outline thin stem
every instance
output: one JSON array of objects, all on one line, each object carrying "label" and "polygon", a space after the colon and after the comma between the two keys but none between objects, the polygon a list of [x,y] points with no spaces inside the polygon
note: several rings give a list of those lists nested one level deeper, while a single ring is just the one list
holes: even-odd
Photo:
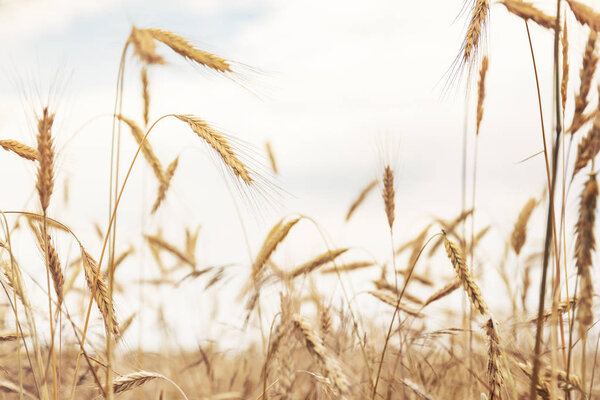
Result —
[{"label": "thin stem", "polygon": [[[554,190],[556,178],[560,131],[557,131],[557,138],[553,153],[552,176],[550,179],[550,168],[544,126],[539,81],[533,48],[527,20],[525,22],[526,29],[530,47],[536,83],[537,91],[545,159],[549,191],[548,190],[549,199],[548,214],[547,219],[541,280],[540,287],[536,333],[532,374],[530,390],[530,400],[535,400],[537,394],[536,390],[539,376],[541,346],[543,330],[543,321],[542,317],[544,310],[548,264],[550,256],[550,245],[553,236],[555,243],[554,250],[558,252],[556,241],[556,230],[554,222]],[[554,228],[554,236],[552,234]]]},{"label": "thin stem", "polygon": [[110,232],[114,223],[116,213],[126,185],[136,160],[149,134],[158,122],[167,117],[174,116],[174,114],[167,114],[156,120],[148,130],[140,143],[131,163],[130,164],[122,185],[118,195],[117,200],[114,206],[112,214],[107,231],[104,238],[101,254],[98,262],[98,266],[92,287],[92,293],[88,304],[83,332],[81,340],[81,343],[76,362],[75,371],[71,394],[70,399],[73,400],[75,395],[76,383],[76,378],[81,356],[85,342],[91,311],[93,300],[96,293],[97,284],[100,274],[102,263],[108,242]]}]

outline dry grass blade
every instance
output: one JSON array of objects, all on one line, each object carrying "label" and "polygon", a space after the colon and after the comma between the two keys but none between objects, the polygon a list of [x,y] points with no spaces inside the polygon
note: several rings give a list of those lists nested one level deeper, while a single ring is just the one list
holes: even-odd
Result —
[{"label": "dry grass blade", "polygon": [[346,221],[349,221],[352,216],[356,210],[364,201],[369,193],[375,188],[377,184],[377,180],[375,179],[362,189],[359,195],[356,199],[351,205],[347,213],[346,217]]},{"label": "dry grass blade", "polygon": [[401,311],[405,313],[414,317],[423,317],[424,315],[417,310],[411,308],[403,304],[398,302],[398,297],[394,295],[394,293],[387,290],[374,290],[367,292],[376,298],[384,303],[389,305],[395,308],[396,307]]},{"label": "dry grass blade", "polygon": [[477,110],[476,121],[476,134],[479,135],[480,127],[483,116],[484,107],[483,107],[485,96],[485,81],[488,68],[488,57],[484,55],[479,73],[478,94]]},{"label": "dry grass blade", "polygon": [[272,149],[271,143],[268,140],[265,144],[266,149],[272,169],[275,174],[278,174],[278,168],[274,153]]},{"label": "dry grass blade", "polygon": [[389,228],[392,229],[395,217],[395,199],[394,176],[394,172],[391,167],[387,165],[384,170],[383,179],[383,187],[382,196],[384,201],[385,211],[388,222]]},{"label": "dry grass blade", "polygon": [[513,231],[511,235],[511,245],[516,254],[519,255],[523,246],[525,243],[527,235],[527,225],[532,213],[537,205],[537,200],[534,198],[530,198],[524,206],[521,211],[515,223]]},{"label": "dry grass blade", "polygon": [[526,20],[532,20],[542,27],[552,30],[554,30],[556,21],[555,17],[549,16],[544,13],[540,10],[534,7],[531,3],[519,0],[502,0],[501,3],[506,7],[509,12]]},{"label": "dry grass blade", "polygon": [[153,38],[165,44],[178,54],[185,58],[222,73],[228,72],[232,71],[228,61],[211,53],[197,49],[193,46],[185,39],[171,32],[159,29],[151,28],[146,30]]},{"label": "dry grass blade", "polygon": [[461,250],[452,241],[448,239],[446,234],[444,232],[444,242],[447,254],[453,266],[458,277],[461,281],[465,290],[470,298],[473,305],[482,315],[489,315],[489,310],[486,303],[483,298],[480,290],[478,286],[475,282],[467,265]]},{"label": "dry grass blade", "polygon": [[144,141],[144,134],[141,128],[132,120],[121,115],[118,115],[115,117],[127,124],[130,128],[133,137],[138,145],[142,145],[141,151],[145,158],[147,160],[159,182],[162,182],[164,173],[162,165],[160,161],[156,155],[147,137]]},{"label": "dry grass blade", "polygon": [[284,224],[283,220],[279,221],[270,231],[267,235],[260,250],[259,251],[252,266],[252,277],[253,281],[256,281],[263,267],[277,247],[286,237],[293,226],[300,221],[300,218],[294,218]]},{"label": "dry grass blade", "polygon": [[231,170],[235,175],[249,185],[254,181],[248,168],[240,159],[230,144],[222,134],[212,128],[204,121],[194,116],[188,115],[176,115],[177,118],[188,124],[191,128],[198,136],[209,144],[217,153],[223,161]]},{"label": "dry grass blade", "polygon": [[295,268],[287,274],[287,278],[292,279],[303,274],[307,274],[313,271],[319,267],[323,265],[333,261],[350,249],[346,248],[343,248],[339,249],[328,251],[305,263]]},{"label": "dry grass blade", "polygon": [[590,29],[600,33],[600,14],[596,13],[592,8],[582,3],[572,0],[566,0],[576,18],[582,25],[588,25]]},{"label": "dry grass blade", "polygon": [[142,61],[147,64],[165,64],[164,59],[156,53],[156,44],[153,39],[153,37],[147,29],[139,29],[133,25],[128,41],[130,43],[134,45],[134,52],[140,59]]},{"label": "dry grass blade", "polygon": [[6,139],[4,140],[0,140],[0,145],[4,150],[13,152],[22,158],[32,161],[37,161],[39,156],[38,152],[37,150],[19,142],[15,140]]},{"label": "dry grass blade", "polygon": [[43,109],[43,114],[38,120],[37,150],[39,155],[37,182],[36,186],[38,191],[42,210],[47,210],[54,185],[54,155],[53,140],[51,135],[51,131],[54,120],[54,114],[50,114],[47,107]]},{"label": "dry grass blade", "polygon": [[166,198],[166,194],[170,186],[173,177],[178,165],[179,157],[176,157],[168,166],[160,183],[158,192],[157,197],[151,211],[151,214],[154,214],[165,199]]},{"label": "dry grass blade", "polygon": [[119,332],[119,329],[114,310],[114,309],[108,305],[111,304],[109,297],[110,296],[107,284],[98,273],[98,266],[96,262],[93,258],[85,249],[81,248],[83,263],[83,267],[88,287],[92,293],[94,292],[93,287],[96,276],[98,277],[96,287],[94,299],[97,304],[104,321],[106,330],[109,331],[118,336]]}]

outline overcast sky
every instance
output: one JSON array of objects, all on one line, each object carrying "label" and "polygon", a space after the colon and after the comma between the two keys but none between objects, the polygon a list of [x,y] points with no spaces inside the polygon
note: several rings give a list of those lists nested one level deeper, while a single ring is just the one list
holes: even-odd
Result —
[{"label": "overcast sky", "polygon": [[[56,137],[59,158],[58,183],[68,178],[71,195],[69,211],[57,207],[54,216],[67,222],[87,242],[91,253],[98,255],[101,247],[92,227],[95,221],[106,227],[110,130],[116,77],[121,50],[133,23],[140,27],[158,27],[179,33],[201,48],[235,61],[238,74],[230,80],[188,63],[163,46],[157,50],[166,57],[169,65],[150,69],[151,120],[170,112],[194,114],[251,145],[263,158],[265,140],[270,140],[282,174],[274,181],[282,197],[272,206],[253,209],[237,198],[244,225],[242,229],[234,202],[205,145],[179,122],[166,120],[149,137],[164,165],[180,154],[181,161],[165,205],[156,216],[147,217],[158,185],[143,161],[135,168],[123,201],[119,222],[120,249],[141,245],[141,232],[154,232],[161,225],[172,242],[183,244],[183,226],[202,225],[197,256],[202,265],[235,263],[235,276],[247,277],[250,259],[242,230],[246,229],[251,251],[256,252],[269,229],[281,216],[299,213],[315,218],[335,247],[352,246],[347,260],[371,257],[383,262],[389,257],[389,240],[380,195],[372,194],[350,223],[343,222],[347,208],[362,187],[382,172],[382,153],[393,153],[397,176],[396,243],[417,234],[433,216],[451,218],[460,211],[462,139],[467,77],[444,92],[448,71],[461,46],[468,14],[461,14],[463,0],[425,2],[334,0],[279,1],[269,0],[225,1],[70,1],[0,0],[0,36],[4,38],[0,66],[0,136],[34,144],[33,116],[49,92],[57,114]],[[535,84],[525,26],[500,5],[492,4],[486,44],[490,60],[485,108],[479,143],[476,227],[494,226],[482,253],[488,284],[494,285],[496,256],[526,200],[542,192],[545,173],[543,157],[519,161],[542,150]],[[179,290],[161,289],[160,293],[171,298],[166,313],[194,325],[181,340],[191,342],[213,338],[220,329],[210,325],[209,296],[198,285]],[[36,181],[33,167],[5,153],[0,160],[4,185],[0,209],[36,209],[30,198]],[[326,250],[317,229],[305,222],[278,251],[277,261],[288,268]],[[539,70],[547,130],[551,128],[551,33],[533,25],[531,31]],[[124,114],[141,121],[139,62],[130,56],[126,63]],[[569,16],[572,58],[570,95],[575,85],[586,34]],[[150,262],[147,253],[124,267],[123,280],[137,279],[141,265]],[[118,307],[122,318],[139,309],[135,296],[124,297]],[[123,165],[128,165],[136,148],[128,135],[123,137]],[[531,229],[532,246],[541,246],[542,223]],[[473,100],[467,118],[470,139],[474,138]],[[552,13],[554,1],[539,0],[534,4]],[[440,276],[450,276],[449,265],[434,265]],[[72,244],[64,237],[58,241],[66,253]],[[143,276],[156,276],[155,268],[147,265]],[[28,253],[30,246],[16,244],[17,252]],[[231,301],[237,294],[229,291],[224,301]],[[198,320],[183,319],[194,312]],[[237,324],[225,318],[217,322]],[[233,313],[241,316],[241,305]]]}]

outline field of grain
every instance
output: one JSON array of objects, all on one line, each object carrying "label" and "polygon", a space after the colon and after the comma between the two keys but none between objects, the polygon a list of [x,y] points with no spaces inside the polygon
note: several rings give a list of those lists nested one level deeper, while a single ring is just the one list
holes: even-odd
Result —
[{"label": "field of grain", "polygon": [[[133,25],[120,44],[121,58],[112,61],[117,72],[113,108],[88,117],[75,132],[63,130],[59,89],[46,97],[31,89],[24,103],[31,118],[23,136],[0,131],[0,165],[5,176],[18,175],[21,168],[30,179],[4,185],[3,192],[22,192],[23,207],[9,208],[0,201],[0,398],[13,399],[377,399],[600,399],[598,276],[600,272],[596,250],[598,184],[594,159],[600,151],[600,84],[596,77],[600,10],[577,0],[547,1],[543,6],[519,0],[468,0],[457,14],[466,22],[461,44],[438,88],[441,100],[467,103],[464,124],[449,131],[462,159],[461,176],[448,184],[461,193],[461,203],[452,204],[453,215],[425,215],[416,230],[407,228],[406,198],[412,193],[400,181],[401,170],[393,139],[379,145],[376,174],[370,179],[351,179],[353,197],[330,206],[338,211],[341,226],[350,227],[371,208],[378,232],[362,232],[381,239],[383,252],[360,243],[337,246],[348,241],[334,236],[316,217],[281,206],[293,195],[284,184],[286,155],[278,151],[276,136],[262,143],[245,140],[243,133],[229,134],[199,115],[182,112],[157,113],[155,104],[176,103],[177,92],[164,97],[171,77],[187,68],[252,92],[250,77],[267,72],[207,51],[184,34],[161,28]],[[496,88],[488,84],[490,75],[504,73],[494,67],[494,51],[487,43],[487,28],[495,12],[507,13],[520,24],[535,92],[535,112],[527,116],[540,149],[515,164],[543,164],[542,175],[528,177],[530,190],[509,222],[510,232],[488,223],[477,188],[494,188],[494,181],[479,169],[479,143],[490,133],[486,119]],[[79,140],[96,120],[110,121],[102,140],[109,145],[108,164],[85,166],[87,155],[62,152],[72,140]],[[207,205],[222,201],[232,202],[223,224],[234,224],[244,235],[215,235],[195,223],[195,213],[220,213]],[[205,197],[188,199],[179,219],[164,211],[177,207],[178,187],[199,187]],[[199,168],[188,160],[199,153],[188,143],[202,147],[201,157],[210,161]],[[82,204],[97,204],[99,191],[103,208],[80,215]],[[447,203],[455,200],[431,188],[432,202]],[[247,249],[245,258],[232,260],[234,242]],[[206,175],[216,176],[223,190],[214,189],[204,181]],[[85,168],[106,171],[107,180],[100,182]],[[538,51],[540,38],[552,44],[552,51]],[[521,88],[509,85],[503,89],[524,97]],[[211,240],[220,251],[206,259]],[[175,156],[165,160],[164,148],[175,149]],[[174,67],[171,60],[185,61],[184,67]],[[435,162],[431,155],[421,154],[424,162]],[[515,196],[502,196],[502,202],[514,202]],[[89,161],[98,152],[89,145]],[[539,68],[552,66],[551,76]],[[308,169],[314,154],[306,154]]]}]

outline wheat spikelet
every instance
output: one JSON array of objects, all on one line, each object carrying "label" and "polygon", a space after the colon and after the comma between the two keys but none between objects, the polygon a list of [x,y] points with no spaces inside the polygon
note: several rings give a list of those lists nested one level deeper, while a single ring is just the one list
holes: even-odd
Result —
[{"label": "wheat spikelet", "polygon": [[[57,251],[51,243],[51,239],[49,235],[46,235],[46,241],[44,241],[42,229],[35,229],[34,232],[36,236],[38,243],[44,254],[47,254],[48,262],[48,266],[57,298],[58,308],[62,304],[64,297],[64,279]],[[45,248],[45,243],[47,243],[47,248]]]},{"label": "wheat spikelet", "polygon": [[150,99],[149,84],[147,68],[143,67],[141,71],[142,94],[143,104],[143,117],[145,126],[147,127],[149,122],[149,113]]},{"label": "wheat spikelet", "polygon": [[534,198],[530,198],[524,206],[520,212],[516,222],[515,223],[511,237],[511,245],[516,254],[519,255],[522,248],[526,240],[527,229],[527,225],[531,215],[537,204],[537,200]]},{"label": "wheat spikelet", "polygon": [[[557,308],[557,315],[563,315],[574,307],[576,303],[579,303],[580,299],[576,300],[572,298],[571,299],[565,300],[558,303]],[[548,321],[552,315],[553,311],[551,307],[543,311],[542,316],[542,321]],[[534,318],[530,318],[529,323],[537,323],[537,316]]]},{"label": "wheat spikelet", "polygon": [[575,100],[575,109],[571,125],[567,131],[571,133],[575,133],[583,126],[584,120],[584,112],[588,104],[588,96],[592,80],[595,73],[598,60],[595,48],[596,50],[597,32],[592,30],[589,35],[584,53],[581,70],[580,71],[580,86],[579,91],[576,95]]},{"label": "wheat spikelet", "polygon": [[176,157],[171,164],[169,164],[166,170],[160,183],[158,192],[157,197],[151,211],[151,214],[154,214],[162,203],[166,197],[166,194],[170,186],[172,179],[177,168],[178,164],[179,157]]},{"label": "wheat spikelet", "polygon": [[384,169],[383,180],[383,187],[382,196],[384,201],[385,211],[390,229],[392,229],[395,217],[395,200],[394,177],[394,172],[388,164]]},{"label": "wheat spikelet", "polygon": [[292,317],[292,324],[294,328],[303,337],[306,346],[310,353],[312,354],[323,364],[326,375],[331,381],[333,385],[333,389],[341,396],[349,390],[349,384],[347,379],[337,361],[327,352],[322,340],[319,336],[310,326],[306,319],[298,314],[294,314]]},{"label": "wheat spikelet", "polygon": [[478,100],[477,104],[476,127],[476,133],[478,136],[480,129],[480,125],[483,117],[483,113],[484,109],[483,105],[485,97],[485,80],[488,68],[488,57],[484,55],[479,73],[480,76],[478,86]]},{"label": "wheat spikelet", "polygon": [[287,274],[287,279],[292,279],[303,274],[307,274],[313,271],[319,267],[325,264],[334,260],[338,257],[350,249],[347,248],[339,249],[328,251],[305,263],[295,268]]},{"label": "wheat spikelet", "polygon": [[506,7],[509,12],[522,18],[525,20],[532,20],[542,27],[552,30],[555,30],[556,18],[547,15],[533,6],[531,3],[519,0],[502,0],[501,3]]},{"label": "wheat spikelet", "polygon": [[577,156],[574,166],[573,173],[573,177],[581,170],[592,160],[593,160],[600,150],[600,113],[597,113],[594,123],[587,136],[584,137],[578,145]]},{"label": "wheat spikelet", "polygon": [[[397,295],[399,294],[399,290],[393,285],[388,282],[384,279],[373,280],[373,283],[377,289],[381,290],[385,290],[396,294]],[[405,291],[402,297],[415,304],[422,305],[423,301],[419,298]]]},{"label": "wheat spikelet", "polygon": [[346,221],[349,221],[351,217],[359,206],[363,203],[368,194],[375,188],[377,184],[376,178],[363,188],[348,210],[346,217]]},{"label": "wheat spikelet", "polygon": [[563,26],[561,39],[562,57],[562,72],[560,92],[561,92],[561,102],[563,113],[566,105],[567,96],[567,92],[569,76],[568,47],[569,49],[568,38],[567,23],[565,18]]},{"label": "wheat spikelet", "polygon": [[320,273],[324,274],[328,274],[340,272],[348,272],[369,267],[374,265],[374,263],[369,261],[359,261],[341,265],[338,267],[334,266],[326,268],[321,269]]},{"label": "wheat spikelet", "polygon": [[132,120],[121,115],[118,115],[115,117],[127,124],[130,128],[130,130],[137,144],[142,146],[141,149],[142,153],[148,162],[152,169],[157,179],[162,183],[164,173],[162,165],[160,161],[156,155],[147,137],[144,141],[144,134],[140,127]]},{"label": "wheat spikelet", "polygon": [[462,282],[464,288],[471,300],[474,307],[483,315],[489,314],[488,308],[482,296],[479,288],[475,282],[467,265],[461,250],[453,242],[448,239],[446,234],[444,232],[444,242],[447,254],[453,266],[458,277]]},{"label": "wheat spikelet", "polygon": [[588,25],[593,31],[600,32],[600,14],[596,13],[592,8],[582,3],[572,0],[567,0],[572,12],[578,21],[583,25]]},{"label": "wheat spikelet", "polygon": [[430,297],[425,300],[423,307],[424,307],[430,304],[447,296],[452,293],[461,286],[461,279],[455,279],[444,286],[437,291],[433,293]]},{"label": "wheat spikelet", "polygon": [[115,313],[113,308],[109,306],[110,302],[109,293],[107,285],[98,272],[98,265],[91,255],[82,247],[81,250],[83,263],[83,267],[89,290],[93,292],[94,281],[96,280],[96,275],[98,278],[94,298],[104,320],[106,330],[111,332],[115,335],[119,335],[118,323],[116,319]]},{"label": "wheat spikelet", "polygon": [[504,379],[502,371],[500,367],[500,360],[501,354],[499,342],[499,337],[493,319],[491,318],[486,322],[485,327],[486,333],[488,337],[488,382],[490,387],[488,399],[491,400],[500,400]]},{"label": "wheat spikelet", "polygon": [[182,121],[187,123],[196,134],[210,145],[218,154],[226,165],[229,166],[232,171],[236,176],[244,181],[248,185],[252,183],[253,179],[250,172],[244,163],[239,158],[229,143],[222,134],[212,128],[204,121],[194,116],[188,115],[176,115],[176,117]]},{"label": "wheat spikelet", "polygon": [[232,72],[229,62],[226,60],[208,52],[197,49],[190,44],[187,40],[171,32],[153,28],[147,29],[146,30],[153,38],[165,44],[178,54],[185,58],[222,73],[228,72]]},{"label": "wheat spikelet", "polygon": [[7,151],[11,151],[23,158],[29,160],[33,161],[37,161],[39,156],[37,150],[19,142],[15,140],[6,139],[4,140],[0,140],[0,147]]},{"label": "wheat spikelet", "polygon": [[136,372],[116,378],[113,382],[113,392],[116,394],[128,391],[135,388],[140,386],[152,380],[157,379],[164,379],[163,375],[151,372],[145,371]]},{"label": "wheat spikelet", "polygon": [[389,305],[403,312],[414,317],[423,317],[423,314],[418,311],[411,308],[403,304],[398,302],[398,297],[391,292],[387,290],[374,290],[367,292],[376,298],[384,303]]},{"label": "wheat spikelet", "polygon": [[166,251],[190,266],[194,269],[196,268],[195,260],[191,259],[188,255],[184,253],[171,244],[169,243],[159,236],[155,235],[144,235],[147,240],[150,244]]},{"label": "wheat spikelet", "polygon": [[51,131],[54,120],[54,115],[49,113],[47,107],[43,109],[43,114],[38,120],[37,150],[39,155],[37,182],[36,186],[38,191],[42,210],[45,212],[49,205],[50,198],[52,194],[54,185],[54,155],[53,140],[51,135]]},{"label": "wheat spikelet", "polygon": [[489,12],[489,4],[488,0],[475,0],[470,21],[465,38],[463,42],[462,50],[463,54],[462,57],[463,63],[468,64],[477,54],[481,39],[482,30],[484,30],[487,20]]},{"label": "wheat spikelet", "polygon": [[130,43],[134,45],[134,52],[140,59],[142,61],[147,64],[165,64],[164,59],[156,53],[156,45],[150,32],[145,29],[139,29],[133,25],[128,41]]},{"label": "wheat spikelet", "polygon": [[261,270],[277,247],[285,238],[291,229],[301,218],[294,218],[284,224],[283,220],[279,221],[270,231],[267,235],[260,250],[257,255],[252,267],[252,277],[253,281],[256,281]]},{"label": "wheat spikelet", "polygon": [[271,144],[268,140],[265,144],[266,149],[272,169],[275,174],[278,174],[278,168],[276,160],[272,149]]},{"label": "wheat spikelet", "polygon": [[578,314],[578,319],[580,330],[580,334],[582,338],[593,321],[592,306],[593,290],[591,274],[592,260],[592,254],[595,249],[595,241],[594,228],[596,213],[597,201],[599,189],[595,174],[590,174],[582,192],[580,200],[579,215],[575,228],[576,239],[575,244],[575,254],[576,264],[582,285],[580,292],[580,304]]}]

